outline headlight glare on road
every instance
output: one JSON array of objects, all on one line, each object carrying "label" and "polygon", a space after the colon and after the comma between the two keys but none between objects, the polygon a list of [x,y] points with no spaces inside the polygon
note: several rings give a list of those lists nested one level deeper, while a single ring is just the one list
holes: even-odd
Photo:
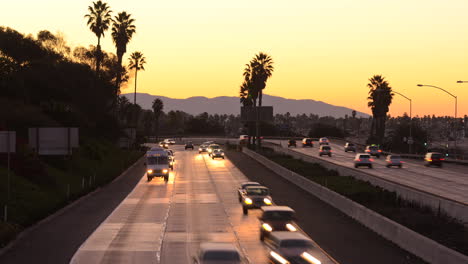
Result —
[{"label": "headlight glare on road", "polygon": [[265,223],[263,224],[262,225],[263,229],[269,232],[272,232],[273,229],[272,228],[269,224]]},{"label": "headlight glare on road", "polygon": [[289,262],[287,260],[277,253],[273,251],[271,251],[270,254],[275,260],[281,264],[289,264]]},{"label": "headlight glare on road", "polygon": [[168,173],[168,169],[164,169],[161,171],[165,174]]},{"label": "headlight glare on road", "polygon": [[147,172],[149,174],[153,173],[153,170],[152,169],[148,169]]},{"label": "headlight glare on road", "polygon": [[321,264],[321,261],[320,261],[308,253],[307,252],[303,252],[301,255],[301,257],[307,261],[312,264]]},{"label": "headlight glare on road", "polygon": [[253,203],[252,199],[248,198],[245,198],[244,202],[247,204],[252,204]]},{"label": "headlight glare on road", "polygon": [[286,227],[289,231],[294,232],[298,230],[292,225],[292,224],[288,223],[287,225],[286,223]]}]

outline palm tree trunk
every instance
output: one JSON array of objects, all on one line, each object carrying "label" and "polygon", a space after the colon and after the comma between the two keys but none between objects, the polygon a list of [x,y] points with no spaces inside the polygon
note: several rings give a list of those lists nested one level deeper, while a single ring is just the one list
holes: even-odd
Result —
[{"label": "palm tree trunk", "polygon": [[116,90],[116,95],[118,95],[120,91],[120,85],[122,77],[122,60],[123,54],[119,54],[118,57],[118,66],[116,78],[116,84],[115,82]]},{"label": "palm tree trunk", "polygon": [[256,109],[256,132],[257,144],[257,148],[259,151],[261,146],[260,131],[260,114],[262,103],[262,90],[260,90],[259,93],[259,98],[258,96],[259,101],[259,105]]},{"label": "palm tree trunk", "polygon": [[96,71],[99,75],[100,67],[101,53],[100,38],[99,36],[98,39],[98,43],[96,49]]},{"label": "palm tree trunk", "polygon": [[134,96],[134,105],[136,105],[136,99],[137,83],[137,71],[139,70],[135,69],[135,81]]}]

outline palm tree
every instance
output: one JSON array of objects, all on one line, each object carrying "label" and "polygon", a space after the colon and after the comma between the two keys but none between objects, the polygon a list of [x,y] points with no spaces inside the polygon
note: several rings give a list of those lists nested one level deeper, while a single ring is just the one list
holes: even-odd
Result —
[{"label": "palm tree", "polygon": [[92,32],[97,36],[98,40],[96,55],[96,72],[99,73],[101,60],[102,57],[101,52],[100,40],[104,35],[105,31],[107,31],[112,20],[111,15],[112,12],[107,4],[100,0],[96,2],[93,2],[93,6],[89,6],[88,9],[89,13],[83,16],[88,19],[87,24]]},{"label": "palm tree", "polygon": [[161,114],[163,110],[164,105],[161,99],[157,98],[153,101],[152,106],[152,108],[153,110],[156,123],[156,137],[158,137],[159,131],[159,119]]},{"label": "palm tree", "polygon": [[123,56],[126,51],[127,45],[136,31],[136,28],[134,24],[135,20],[131,18],[131,14],[127,14],[125,11],[119,13],[115,16],[113,20],[112,31],[111,35],[114,43],[116,47],[116,51],[118,60],[118,64],[119,68],[117,73],[116,84],[117,94],[119,93],[122,76],[121,77],[122,71],[122,62]]},{"label": "palm tree", "polygon": [[382,144],[385,132],[385,124],[387,115],[393,96],[392,89],[387,81],[380,75],[375,75],[369,79],[369,83],[367,85],[369,89],[368,104],[372,111],[373,117],[371,127],[371,131],[369,141],[376,140],[378,144]]},{"label": "palm tree", "polygon": [[258,94],[258,105],[262,107],[262,101],[263,89],[265,89],[268,78],[271,77],[272,73],[274,70],[273,64],[273,60],[270,56],[265,53],[261,52],[255,56],[250,63],[251,73],[250,79],[255,89]]},{"label": "palm tree", "polygon": [[134,100],[134,104],[136,104],[136,99],[137,81],[137,72],[140,70],[145,70],[144,68],[144,64],[146,64],[145,58],[141,52],[133,52],[130,57],[129,60],[129,68],[131,69],[135,69],[135,81]]}]

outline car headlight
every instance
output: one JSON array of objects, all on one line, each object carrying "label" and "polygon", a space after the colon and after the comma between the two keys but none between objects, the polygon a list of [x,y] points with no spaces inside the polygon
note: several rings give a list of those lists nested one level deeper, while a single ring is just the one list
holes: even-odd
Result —
[{"label": "car headlight", "polygon": [[165,174],[168,173],[168,169],[164,169],[161,171]]},{"label": "car headlight", "polygon": [[266,198],[263,199],[263,200],[265,204],[270,205],[272,204],[272,201],[270,199]]},{"label": "car headlight", "polygon": [[281,264],[288,264],[289,262],[287,260],[277,253],[273,251],[270,251],[270,256],[272,256],[275,260]]},{"label": "car headlight", "polygon": [[199,147],[199,151],[202,151],[201,147],[200,149]]},{"label": "car headlight", "polygon": [[222,153],[220,154],[223,156],[226,154]]},{"label": "car headlight", "polygon": [[153,170],[152,169],[148,169],[147,172],[148,174],[152,174],[153,172]]},{"label": "car headlight", "polygon": [[262,228],[265,230],[269,232],[271,232],[273,229],[269,224],[265,223],[263,225],[262,223]]},{"label": "car headlight", "polygon": [[213,151],[210,149],[207,151],[210,153]]},{"label": "car headlight", "polygon": [[321,261],[320,261],[308,253],[307,252],[303,252],[301,255],[301,257],[307,261],[312,264],[321,264]]},{"label": "car headlight", "polygon": [[245,198],[244,201],[246,204],[252,204],[253,203],[252,199],[248,198]]},{"label": "car headlight", "polygon": [[286,223],[286,227],[289,231],[294,232],[298,230],[292,225],[292,224],[288,223],[287,225]]}]

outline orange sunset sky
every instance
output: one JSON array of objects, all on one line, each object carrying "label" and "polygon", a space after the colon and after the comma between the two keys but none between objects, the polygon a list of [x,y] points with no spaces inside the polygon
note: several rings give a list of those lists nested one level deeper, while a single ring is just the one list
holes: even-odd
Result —
[{"label": "orange sunset sky", "polygon": [[[137,50],[143,52],[147,60],[146,71],[138,75],[139,92],[178,98],[194,96],[237,96],[242,79],[242,69],[255,53],[262,51],[272,56],[275,62],[275,71],[264,93],[295,99],[313,99],[370,113],[367,107],[367,81],[373,74],[383,74],[395,90],[413,99],[413,115],[437,114],[454,116],[454,99],[436,89],[416,87],[418,83],[440,86],[458,96],[459,100],[458,115],[468,114],[468,84],[456,84],[457,80],[468,80],[468,0],[336,0],[332,1],[314,0],[184,0],[162,1],[140,0],[106,0],[115,14],[124,10],[132,14],[136,21],[137,32],[128,46],[124,62],[130,53]],[[71,47],[96,45],[97,41],[93,33],[89,30],[83,17],[92,1],[84,0],[18,0],[12,1],[2,0],[2,24],[27,34],[34,34],[43,29],[63,33]],[[396,95],[390,110],[390,115],[400,115],[408,111],[408,101]],[[103,40],[103,50],[115,52],[109,30]],[[122,93],[133,92],[132,88],[125,88]],[[134,87],[132,79],[128,87]]]}]

